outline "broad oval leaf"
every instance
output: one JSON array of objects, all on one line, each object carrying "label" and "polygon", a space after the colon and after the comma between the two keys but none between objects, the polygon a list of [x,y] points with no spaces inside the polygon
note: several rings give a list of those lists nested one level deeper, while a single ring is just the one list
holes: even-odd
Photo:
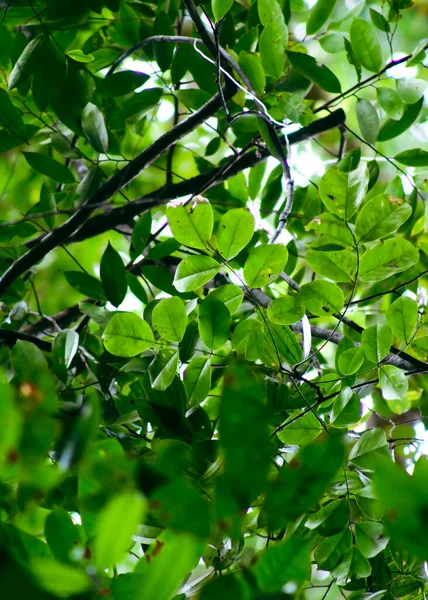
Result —
[{"label": "broad oval leaf", "polygon": [[220,269],[220,264],[210,257],[202,256],[191,256],[182,260],[178,266],[175,275],[173,285],[180,292],[187,292],[195,290],[202,286],[215,276]]},{"label": "broad oval leaf", "polygon": [[309,249],[306,254],[306,260],[311,269],[318,274],[338,282],[351,282],[355,280],[357,269],[357,260],[354,254],[347,250],[331,251],[321,251]]},{"label": "broad oval leaf", "polygon": [[124,95],[132,92],[137,88],[143,85],[149,78],[147,74],[130,70],[124,70],[112,74],[102,79],[96,79],[97,90],[103,97],[115,97]]},{"label": "broad oval leaf", "polygon": [[398,120],[402,118],[404,110],[404,104],[399,96],[396,91],[390,88],[382,87],[377,87],[376,90],[377,95],[377,99],[380,105],[385,112],[391,119]]},{"label": "broad oval leaf", "polygon": [[211,4],[214,17],[216,21],[220,21],[229,11],[233,4],[233,0],[211,0]]},{"label": "broad oval leaf", "polygon": [[65,166],[53,159],[45,155],[35,152],[23,152],[24,157],[31,168],[58,182],[66,184],[69,183],[75,183],[74,177],[71,171]]},{"label": "broad oval leaf", "polygon": [[354,51],[361,64],[368,70],[375,73],[379,72],[382,66],[382,49],[375,30],[369,22],[359,17],[353,19],[350,31],[351,43]]},{"label": "broad oval leaf", "polygon": [[201,356],[197,356],[192,358],[184,373],[184,384],[190,405],[192,406],[200,404],[207,397],[211,387],[211,368],[210,357]]},{"label": "broad oval leaf", "polygon": [[380,194],[373,198],[363,206],[357,217],[355,225],[355,234],[357,241],[365,243],[382,238],[397,230],[410,216],[412,212],[412,207],[401,198],[396,198],[388,194]]},{"label": "broad oval leaf", "polygon": [[374,363],[379,363],[389,352],[392,342],[392,333],[388,324],[376,324],[364,330],[361,337],[362,348],[367,359]]},{"label": "broad oval leaf", "polygon": [[187,318],[186,309],[183,299],[176,297],[162,299],[155,307],[152,314],[152,321],[153,325],[161,336],[165,339],[171,342],[180,342],[184,335],[187,324]]},{"label": "broad oval leaf", "polygon": [[244,294],[242,290],[238,286],[231,284],[227,284],[218,287],[210,292],[210,295],[212,295],[225,304],[225,305],[229,310],[232,315],[240,306],[242,302]]},{"label": "broad oval leaf", "polygon": [[390,140],[404,133],[417,119],[421,111],[423,104],[423,97],[419,101],[413,104],[405,105],[403,115],[399,120],[389,119],[381,126],[378,137],[378,141],[385,141]]},{"label": "broad oval leaf", "polygon": [[284,268],[288,259],[288,252],[286,247],[278,244],[271,244],[269,245],[262,245],[251,249],[249,256],[244,265],[244,277],[247,284],[251,287],[262,287],[268,284],[271,277],[279,274]]},{"label": "broad oval leaf", "polygon": [[289,423],[285,422],[281,431],[277,435],[282,442],[287,445],[297,445],[302,446],[307,445],[314,441],[320,434],[323,429],[319,419],[317,417],[313,412],[307,412],[297,419],[294,418],[300,413],[296,412],[288,419]]},{"label": "broad oval leaf", "polygon": [[264,348],[263,325],[258,319],[247,319],[237,324],[232,336],[232,346],[235,351],[243,354],[248,361],[254,361],[260,358],[263,353]]},{"label": "broad oval leaf", "polygon": [[106,301],[106,296],[102,284],[99,279],[87,273],[79,271],[65,271],[64,275],[69,285],[82,294],[90,298],[104,302]]},{"label": "broad oval leaf", "polygon": [[152,388],[156,390],[163,391],[167,389],[172,383],[176,374],[178,365],[178,350],[171,348],[161,348],[150,365],[149,366],[149,374]]},{"label": "broad oval leaf", "polygon": [[132,357],[137,355],[147,349],[153,344],[154,340],[153,334],[147,322],[142,319],[133,313],[117,312],[110,320],[103,334],[103,342],[107,351],[116,356],[125,357]]},{"label": "broad oval leaf", "polygon": [[399,400],[403,399],[408,389],[409,384],[408,379],[401,369],[392,365],[384,365],[379,368],[379,382],[382,392],[383,398],[388,401]]},{"label": "broad oval leaf", "polygon": [[327,21],[334,9],[337,0],[317,0],[316,4],[311,9],[310,13],[309,18],[306,24],[306,35],[312,35],[321,29]]},{"label": "broad oval leaf", "polygon": [[401,238],[390,239],[378,244],[366,252],[361,258],[360,262],[359,279],[366,282],[382,280],[396,273],[406,270],[418,262],[419,258],[419,251],[408,241]]},{"label": "broad oval leaf", "polygon": [[424,167],[428,166],[428,151],[425,151],[420,148],[414,148],[416,149],[407,150],[400,153],[394,156],[394,160],[398,161],[398,162],[407,166],[416,167]]},{"label": "broad oval leaf", "polygon": [[99,569],[103,570],[116,564],[122,560],[132,544],[132,535],[136,533],[137,527],[143,520],[146,506],[146,502],[142,494],[136,491],[122,491],[111,499],[99,514],[96,525],[96,534],[93,544],[95,561]]},{"label": "broad oval leaf", "polygon": [[220,348],[225,344],[229,337],[230,333],[231,316],[229,311],[223,303],[210,294],[199,306],[199,318],[198,323],[200,336],[205,345],[212,350],[216,350]]},{"label": "broad oval leaf", "polygon": [[84,109],[82,115],[82,129],[89,142],[96,151],[102,153],[106,153],[108,150],[108,134],[103,115],[97,106],[89,102]]},{"label": "broad oval leaf", "polygon": [[278,324],[287,325],[294,323],[301,320],[305,313],[305,309],[299,296],[287,296],[275,299],[271,301],[268,307],[268,316],[271,321]]},{"label": "broad oval leaf", "polygon": [[331,314],[340,312],[344,305],[344,297],[342,291],[336,284],[322,280],[316,280],[301,286],[298,296],[300,300],[307,310],[318,316],[327,316]]},{"label": "broad oval leaf", "polygon": [[361,346],[350,348],[341,353],[337,361],[338,367],[341,373],[346,376],[352,375],[356,373],[360,368],[364,360],[364,355],[363,348]]},{"label": "broad oval leaf", "polygon": [[339,428],[351,426],[359,421],[361,414],[361,404],[359,399],[350,387],[344,387],[335,400],[333,406],[331,413],[331,421],[334,426]]},{"label": "broad oval leaf", "polygon": [[402,100],[406,104],[413,104],[419,101],[423,96],[428,86],[428,82],[421,79],[412,78],[410,79],[400,79],[396,81],[397,93]]},{"label": "broad oval leaf", "polygon": [[117,308],[125,298],[128,287],[126,269],[120,254],[112,247],[109,241],[107,247],[102,256],[100,266],[100,276],[104,291],[108,300]]},{"label": "broad oval leaf", "polygon": [[389,458],[389,450],[385,431],[380,428],[375,428],[364,433],[358,440],[352,448],[349,455],[349,460],[353,463],[362,468],[369,468],[373,465],[373,461],[380,457],[385,457]]},{"label": "broad oval leaf", "polygon": [[330,167],[322,177],[319,188],[321,199],[330,212],[343,219],[350,219],[362,202],[366,194],[369,181],[369,177],[365,162],[361,162],[357,168],[348,173],[336,167]]},{"label": "broad oval leaf", "polygon": [[380,125],[379,117],[375,108],[367,99],[359,98],[357,102],[356,111],[357,118],[360,130],[364,139],[370,144],[375,144],[378,136]]},{"label": "broad oval leaf", "polygon": [[390,305],[386,313],[386,319],[388,324],[392,331],[392,334],[402,342],[409,343],[414,335],[418,321],[418,306],[416,301],[406,295],[402,295]]},{"label": "broad oval leaf", "polygon": [[335,93],[341,93],[341,86],[340,82],[334,73],[329,68],[324,65],[319,66],[315,58],[304,53],[298,52],[287,51],[288,58],[293,66],[295,68],[305,77],[317,85],[322,89],[328,92]]},{"label": "broad oval leaf", "polygon": [[288,36],[288,31],[282,13],[279,18],[271,19],[263,29],[259,39],[259,47],[260,57],[265,74],[275,79],[279,79],[283,73],[285,61],[285,52]]},{"label": "broad oval leaf", "polygon": [[252,238],[254,233],[254,218],[248,210],[237,208],[229,211],[223,215],[219,223],[217,233],[217,243],[220,254],[227,260],[234,258],[241,250],[245,248]]},{"label": "broad oval leaf", "polygon": [[212,208],[208,201],[200,197],[192,204],[181,204],[168,206],[167,211],[168,224],[175,239],[182,244],[190,247],[205,250],[207,249],[207,243],[212,234],[213,226],[213,213]]}]

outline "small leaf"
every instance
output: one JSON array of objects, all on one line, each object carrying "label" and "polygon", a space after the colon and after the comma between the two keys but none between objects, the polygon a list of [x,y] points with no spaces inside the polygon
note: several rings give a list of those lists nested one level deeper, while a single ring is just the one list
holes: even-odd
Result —
[{"label": "small leaf", "polygon": [[386,313],[386,319],[388,324],[392,331],[392,334],[402,342],[409,343],[413,337],[418,323],[418,309],[417,302],[408,296],[402,295],[390,305]]},{"label": "small leaf", "polygon": [[65,368],[68,369],[73,359],[77,352],[79,344],[79,336],[77,332],[66,328],[57,334],[53,343],[52,350],[54,358],[64,364]]},{"label": "small leaf", "polygon": [[152,321],[153,325],[161,336],[165,339],[171,342],[180,342],[184,335],[187,324],[187,317],[185,304],[181,298],[175,297],[162,299],[155,307],[152,314]]},{"label": "small leaf", "polygon": [[301,286],[298,297],[307,310],[318,316],[326,316],[330,314],[340,312],[344,305],[344,297],[342,291],[337,285],[327,281],[321,280],[315,280]]},{"label": "small leaf", "polygon": [[363,255],[360,261],[359,279],[366,282],[375,281],[379,281],[405,270],[417,263],[419,259],[419,251],[409,242],[401,238],[389,239],[384,242],[378,243]]},{"label": "small leaf", "polygon": [[375,27],[381,31],[388,33],[390,32],[390,27],[389,23],[382,14],[375,10],[371,8],[369,10],[371,20],[375,26]]},{"label": "small leaf", "polygon": [[261,591],[265,593],[264,597],[268,597],[275,592],[279,594],[286,584],[291,581],[298,583],[302,583],[309,580],[311,572],[310,549],[309,545],[296,537],[287,540],[271,546],[260,555],[253,569],[255,573],[255,578]]},{"label": "small leaf", "polygon": [[408,389],[409,384],[406,375],[398,368],[392,365],[384,365],[379,368],[379,383],[382,391],[382,395],[385,400],[399,400],[403,399]]},{"label": "small leaf", "polygon": [[323,276],[338,282],[345,282],[354,281],[357,270],[357,261],[355,256],[349,250],[329,251],[320,251],[309,249],[306,254],[306,260],[311,269],[316,273]]},{"label": "small leaf", "polygon": [[263,354],[264,348],[263,325],[258,319],[246,319],[243,321],[239,322],[233,332],[232,339],[232,348],[238,353],[244,354],[246,360],[250,361],[254,361],[260,358]]},{"label": "small leaf", "polygon": [[306,35],[312,35],[318,31],[322,28],[329,18],[334,9],[336,4],[336,0],[317,0],[316,4],[311,9],[310,13],[309,18],[306,24]]},{"label": "small leaf", "polygon": [[262,95],[264,92],[266,84],[266,78],[260,58],[257,54],[242,51],[239,55],[239,65],[249,79],[255,91],[258,95]]},{"label": "small leaf", "polygon": [[242,302],[243,298],[243,292],[238,286],[231,284],[225,284],[227,285],[220,286],[211,291],[210,290],[210,294],[217,298],[218,300],[222,301],[232,314],[239,308]]},{"label": "small leaf", "polygon": [[285,444],[302,446],[310,444],[313,441],[319,436],[323,428],[319,420],[313,412],[308,412],[296,420],[295,419],[298,413],[297,412],[289,417],[289,424],[285,421],[284,428],[277,435],[280,440]]},{"label": "small leaf", "polygon": [[291,63],[301,74],[324,90],[333,93],[341,93],[341,86],[340,82],[334,73],[329,68],[324,65],[319,66],[315,58],[304,53],[287,51],[288,57]]},{"label": "small leaf", "polygon": [[71,58],[77,62],[82,63],[90,63],[94,61],[95,57],[91,54],[84,54],[84,52],[80,49],[74,49],[66,52],[67,55]]},{"label": "small leaf", "polygon": [[122,303],[125,298],[128,289],[126,270],[122,259],[119,253],[112,246],[109,241],[108,244],[102,256],[100,266],[100,276],[104,291],[108,300],[117,308]]},{"label": "small leaf", "polygon": [[66,184],[69,183],[75,183],[74,176],[70,170],[55,160],[45,155],[34,152],[23,152],[24,157],[31,168],[49,177],[58,182]]},{"label": "small leaf", "polygon": [[338,367],[341,373],[346,376],[352,375],[357,372],[360,368],[363,362],[364,358],[364,353],[362,347],[354,347],[348,349],[341,353],[338,359]]},{"label": "small leaf", "polygon": [[350,219],[356,211],[362,202],[366,194],[369,180],[368,172],[365,162],[361,162],[356,169],[347,172],[337,167],[330,167],[325,173],[321,179],[319,188],[321,199],[330,212],[343,219]]},{"label": "small leaf", "polygon": [[361,404],[359,399],[350,387],[344,387],[335,400],[333,406],[331,413],[331,421],[334,426],[339,428],[351,426],[359,421],[361,414]]},{"label": "small leaf", "polygon": [[15,64],[10,76],[8,84],[8,89],[11,90],[17,86],[31,74],[32,67],[37,59],[37,51],[43,39],[43,34],[40,34],[30,41],[23,51]]},{"label": "small leaf", "polygon": [[107,351],[116,356],[127,357],[134,357],[150,347],[154,341],[153,334],[147,322],[136,315],[132,313],[118,312],[113,315],[103,333],[103,339],[104,345]]},{"label": "small leaf", "polygon": [[92,146],[97,152],[104,153],[108,152],[108,135],[103,115],[96,105],[88,103],[84,109],[82,115],[82,128],[88,140]]},{"label": "small leaf", "polygon": [[400,79],[396,81],[396,87],[398,95],[405,104],[414,104],[420,100],[423,96],[428,86],[428,82],[424,80],[420,79],[413,78],[411,79]]},{"label": "small leaf", "polygon": [[398,161],[398,162],[407,166],[416,167],[428,167],[428,151],[425,151],[419,148],[407,150],[400,153],[394,156],[394,160]]},{"label": "small leaf", "polygon": [[272,322],[285,325],[295,323],[301,320],[305,313],[305,309],[302,303],[302,300],[300,296],[287,296],[272,300],[268,307],[268,317]]},{"label": "small leaf", "polygon": [[93,543],[95,561],[99,569],[103,570],[112,566],[120,562],[132,545],[132,535],[136,533],[137,527],[142,521],[144,517],[146,502],[141,493],[134,491],[123,491],[113,497],[102,510],[97,518],[95,539]]},{"label": "small leaf", "polygon": [[388,194],[380,194],[373,198],[363,206],[357,217],[355,225],[355,233],[357,241],[365,243],[382,238],[397,230],[410,216],[412,212],[412,207],[400,198],[395,198]]},{"label": "small leaf", "polygon": [[212,350],[216,350],[220,348],[225,344],[229,337],[230,333],[231,316],[229,311],[224,304],[213,296],[209,295],[199,306],[199,318],[198,323],[200,336],[205,345]]},{"label": "small leaf", "polygon": [[361,81],[362,73],[362,66],[352,47],[351,43],[345,36],[343,39],[347,58],[348,62],[354,67],[357,77],[359,83]]},{"label": "small leaf", "polygon": [[211,370],[210,357],[199,356],[192,358],[184,373],[184,384],[189,401],[190,406],[199,405],[208,395],[211,388]]},{"label": "small leaf", "polygon": [[358,523],[355,523],[355,534],[356,544],[365,558],[372,558],[376,556],[385,549],[390,539],[386,535],[385,527],[382,523],[369,521],[365,522],[360,520]]},{"label": "small leaf", "polygon": [[362,468],[367,468],[373,461],[376,457],[389,457],[389,451],[385,431],[379,427],[365,432],[361,437],[360,437],[351,450],[349,456],[349,460]]},{"label": "small leaf", "polygon": [[374,363],[379,363],[389,352],[392,342],[392,333],[390,327],[386,324],[378,324],[367,328],[362,332],[361,341],[364,353],[367,359]]},{"label": "small leaf", "polygon": [[364,139],[371,144],[375,144],[379,133],[380,123],[377,112],[373,105],[367,100],[361,98],[357,100],[356,113],[360,130]]},{"label": "small leaf", "polygon": [[64,275],[69,285],[85,296],[87,296],[95,300],[106,301],[106,297],[101,283],[99,279],[84,272],[76,271],[65,271]]},{"label": "small leaf", "polygon": [[390,88],[382,87],[377,87],[376,90],[377,95],[377,99],[380,105],[385,112],[391,119],[398,120],[402,118],[404,111],[404,104],[399,96],[396,91]]},{"label": "small leaf", "polygon": [[21,112],[13,104],[6,91],[0,88],[0,124],[13,135],[15,135],[21,139],[21,143],[27,139],[27,130],[22,118]]},{"label": "small leaf", "polygon": [[398,120],[388,119],[382,126],[379,132],[378,141],[385,141],[390,140],[400,135],[410,128],[412,124],[416,121],[421,111],[423,104],[423,97],[415,104],[405,105],[403,116]]},{"label": "small leaf", "polygon": [[277,244],[271,244],[269,245],[262,245],[251,249],[249,256],[244,265],[244,277],[247,284],[252,287],[262,287],[268,284],[271,277],[279,274],[284,268],[288,259],[288,252],[285,246]]},{"label": "small leaf", "polygon": [[214,17],[216,22],[220,21],[229,11],[233,4],[233,0],[211,0],[211,4]]},{"label": "small leaf", "polygon": [[375,31],[372,25],[367,21],[361,18],[354,18],[350,30],[351,44],[356,55],[361,64],[368,70],[375,73],[379,72],[382,66],[382,49]]},{"label": "small leaf", "polygon": [[176,375],[178,364],[178,350],[171,348],[162,348],[155,357],[151,364],[149,366],[149,372],[152,388],[156,390],[163,391],[167,389],[172,383]]},{"label": "small leaf", "polygon": [[242,250],[246,247],[253,237],[254,231],[254,219],[251,213],[247,210],[238,208],[229,211],[223,215],[219,223],[217,233],[217,243],[220,254],[227,260],[234,258]]},{"label": "small leaf", "polygon": [[263,29],[259,39],[259,51],[262,64],[265,74],[275,79],[279,79],[283,73],[285,62],[285,52],[288,36],[288,31],[282,13],[278,19],[271,19]]},{"label": "small leaf", "polygon": [[187,292],[195,290],[209,281],[217,274],[220,269],[220,264],[210,257],[202,256],[191,256],[182,260],[177,267],[173,284],[176,289],[180,292]]},{"label": "small leaf", "polygon": [[167,209],[167,217],[169,226],[175,239],[182,244],[194,248],[205,250],[207,249],[207,243],[212,234],[213,226],[213,213],[212,208],[208,201],[200,197],[192,204],[169,205]]},{"label": "small leaf", "polygon": [[137,72],[130,70],[124,70],[107,75],[104,79],[96,79],[96,83],[97,91],[105,98],[116,97],[128,94],[140,87],[149,79],[149,75],[141,72]]}]

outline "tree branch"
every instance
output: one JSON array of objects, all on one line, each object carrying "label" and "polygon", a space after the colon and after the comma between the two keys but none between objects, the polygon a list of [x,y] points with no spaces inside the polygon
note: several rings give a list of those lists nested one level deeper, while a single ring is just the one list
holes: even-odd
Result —
[{"label": "tree branch", "polygon": [[0,328],[0,339],[11,345],[15,344],[19,340],[30,342],[34,344],[42,350],[50,352],[51,350],[52,344],[49,342],[23,332]]}]

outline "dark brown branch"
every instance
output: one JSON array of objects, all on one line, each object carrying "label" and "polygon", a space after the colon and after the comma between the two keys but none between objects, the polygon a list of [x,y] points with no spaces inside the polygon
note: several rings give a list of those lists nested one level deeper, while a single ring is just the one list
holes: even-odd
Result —
[{"label": "dark brown branch", "polygon": [[4,329],[0,329],[0,340],[4,340],[8,345],[14,345],[18,340],[27,341],[34,344],[42,350],[50,352],[52,344],[49,342],[23,332],[11,330]]},{"label": "dark brown branch", "polygon": [[[0,299],[14,281],[42,259],[53,249],[62,244],[66,243],[70,237],[89,217],[98,204],[102,204],[121,190],[165,152],[168,148],[200,125],[207,119],[218,112],[221,108],[221,100],[218,92],[212,99],[186,119],[157,139],[154,143],[144,150],[125,167],[114,175],[106,182],[78,209],[76,213],[63,224],[45,236],[27,252],[12,264],[0,280]],[[227,99],[231,98],[236,90],[234,84],[226,83],[224,95]]]}]

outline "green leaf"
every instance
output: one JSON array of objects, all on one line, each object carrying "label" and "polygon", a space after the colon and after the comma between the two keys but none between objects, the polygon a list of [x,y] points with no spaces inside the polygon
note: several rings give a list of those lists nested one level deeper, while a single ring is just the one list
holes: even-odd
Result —
[{"label": "green leaf", "polygon": [[399,400],[403,399],[408,389],[409,384],[406,375],[398,368],[392,365],[384,365],[379,368],[379,381],[382,392],[382,395],[385,400]]},{"label": "green leaf", "polygon": [[382,87],[377,87],[376,89],[377,99],[380,105],[385,112],[391,119],[398,120],[403,117],[404,109],[404,104],[399,96],[396,91],[390,88]]},{"label": "green leaf", "polygon": [[[287,445],[293,445],[302,446],[307,445],[314,441],[320,434],[323,428],[317,416],[312,412],[300,413],[296,412],[290,416],[289,420],[284,423],[284,427],[277,435],[282,442]],[[296,419],[301,413],[302,416]]]},{"label": "green leaf", "polygon": [[139,300],[144,304],[148,304],[148,298],[146,292],[143,287],[138,278],[133,273],[127,272],[126,274],[127,282],[129,289],[135,297]]},{"label": "green leaf", "polygon": [[134,573],[142,576],[136,579],[131,596],[133,600],[170,600],[178,590],[187,576],[198,563],[205,548],[205,543],[201,543],[192,535],[174,533],[166,529],[156,540],[136,565]]},{"label": "green leaf", "polygon": [[8,81],[8,89],[11,90],[19,85],[30,75],[37,59],[37,51],[43,39],[43,34],[40,34],[31,40],[25,48],[15,64]]},{"label": "green leaf", "polygon": [[100,266],[100,275],[103,288],[107,299],[117,308],[123,301],[126,295],[128,286],[125,266],[119,253],[112,246],[109,241],[108,244],[102,256]]},{"label": "green leaf", "polygon": [[369,562],[362,554],[357,546],[353,545],[344,555],[341,560],[332,571],[332,573],[337,579],[340,584],[343,585],[351,578],[357,579],[369,577],[371,573],[371,567]]},{"label": "green leaf", "polygon": [[91,54],[86,54],[80,49],[74,49],[66,52],[67,55],[71,58],[77,62],[82,63],[90,63],[94,61],[95,57]]},{"label": "green leaf", "polygon": [[360,261],[359,279],[366,282],[373,281],[379,281],[387,278],[396,273],[406,270],[418,262],[419,258],[419,251],[409,242],[401,238],[391,239],[377,244],[363,255]]},{"label": "green leaf", "polygon": [[344,305],[344,297],[342,291],[337,285],[327,281],[321,280],[315,280],[301,286],[298,297],[307,310],[318,316],[326,316],[330,314],[340,312]]},{"label": "green leaf", "polygon": [[152,388],[156,390],[163,391],[167,389],[172,383],[176,374],[178,365],[178,350],[171,348],[161,348],[157,355],[149,366],[149,372]]},{"label": "green leaf", "polygon": [[177,241],[187,246],[203,250],[207,250],[207,243],[211,236],[213,228],[213,213],[212,208],[208,201],[201,197],[192,204],[168,205],[167,212],[168,223],[173,235]]},{"label": "green leaf", "polygon": [[220,269],[220,264],[210,257],[202,256],[190,256],[181,261],[176,270],[173,285],[180,292],[190,292],[202,286],[213,278],[217,274]]},{"label": "green leaf", "polygon": [[390,350],[392,342],[392,333],[390,327],[386,324],[381,324],[379,323],[364,330],[361,337],[362,348],[367,359],[376,364],[383,360]]},{"label": "green leaf", "polygon": [[278,324],[287,325],[294,323],[301,320],[305,313],[305,308],[302,303],[302,298],[300,296],[287,296],[272,300],[268,307],[268,316],[271,321]]},{"label": "green leaf", "polygon": [[132,535],[136,533],[138,524],[143,521],[146,504],[145,500],[141,493],[134,491],[123,491],[113,497],[102,510],[97,518],[95,539],[93,544],[95,559],[97,565],[99,569],[105,569],[114,565],[121,561],[132,545]]},{"label": "green leaf", "polygon": [[350,387],[344,387],[335,400],[333,406],[331,413],[331,422],[334,426],[339,428],[344,427],[348,427],[358,422],[361,415],[361,404],[359,399]]},{"label": "green leaf", "polygon": [[384,525],[382,523],[370,521],[360,521],[355,524],[355,532],[356,544],[365,558],[373,558],[383,551],[389,542]]},{"label": "green leaf", "polygon": [[357,372],[363,363],[364,357],[363,349],[360,347],[354,347],[346,350],[342,352],[338,358],[338,367],[340,371],[343,375],[348,376],[353,374]]},{"label": "green leaf", "polygon": [[330,0],[317,0],[316,4],[311,9],[310,13],[309,18],[306,24],[306,35],[312,35],[321,29],[325,24],[329,18],[334,9],[336,4],[336,0],[328,1]]},{"label": "green leaf", "polygon": [[373,465],[373,461],[381,457],[389,457],[389,453],[385,430],[376,428],[365,432],[365,433],[360,437],[351,450],[349,456],[349,460],[356,465],[364,469],[369,468]]},{"label": "green leaf", "polygon": [[390,27],[389,23],[382,14],[375,10],[371,8],[369,10],[371,20],[375,26],[375,27],[381,31],[389,33],[390,31]]},{"label": "green leaf", "polygon": [[69,285],[83,295],[98,301],[106,301],[106,298],[102,284],[99,279],[84,272],[76,271],[65,271],[64,275]]},{"label": "green leaf", "polygon": [[288,31],[282,13],[279,17],[270,20],[264,28],[259,39],[259,49],[261,62],[266,75],[278,80],[283,73],[285,62],[285,52],[288,36]]},{"label": "green leaf", "polygon": [[[40,212],[56,212],[56,205],[55,197],[52,191],[51,187],[48,182],[43,182],[40,194],[40,199],[38,205]],[[43,218],[49,228],[53,228],[55,224],[55,215],[48,215]]]},{"label": "green leaf", "polygon": [[29,566],[33,576],[43,590],[55,597],[66,598],[75,595],[79,595],[89,591],[92,587],[92,582],[88,574],[83,570],[73,565],[68,565],[60,563],[48,558],[35,557],[31,557]]},{"label": "green leaf", "polygon": [[117,312],[110,320],[103,334],[103,339],[104,345],[107,351],[116,356],[127,357],[132,357],[137,355],[147,349],[153,344],[154,340],[153,334],[147,322],[143,321],[140,317],[132,313]]},{"label": "green leaf", "polygon": [[418,167],[424,167],[428,166],[428,152],[418,148],[415,149],[407,150],[400,153],[394,156],[394,160],[398,161],[398,162],[407,166]]},{"label": "green leaf", "polygon": [[408,296],[402,295],[390,305],[386,313],[386,319],[388,324],[392,331],[392,334],[402,342],[409,343],[414,335],[418,321],[418,309],[417,302]]},{"label": "green leaf", "polygon": [[382,126],[379,132],[378,139],[381,142],[390,140],[404,133],[417,119],[421,111],[423,104],[423,99],[422,98],[414,104],[405,105],[403,116],[398,120],[389,119]]},{"label": "green leaf", "polygon": [[293,67],[298,70],[301,74],[327,92],[336,93],[341,93],[341,86],[340,82],[334,73],[329,68],[324,65],[319,66],[315,58],[306,54],[298,52],[287,51],[287,55]]},{"label": "green leaf", "polygon": [[335,215],[344,219],[350,219],[356,211],[366,195],[369,179],[367,168],[365,162],[361,162],[357,168],[349,172],[345,172],[337,167],[330,167],[325,173],[321,179],[319,188],[321,199],[329,211]]},{"label": "green leaf", "polygon": [[264,348],[263,327],[262,323],[256,319],[246,319],[246,320],[239,322],[233,332],[232,339],[232,348],[238,353],[243,353],[247,361],[254,361],[260,358],[263,353]]},{"label": "green leaf", "polygon": [[375,30],[369,22],[361,18],[357,17],[353,19],[350,31],[351,44],[356,55],[361,64],[368,70],[375,73],[379,72],[382,66],[382,49]]},{"label": "green leaf", "polygon": [[352,542],[351,531],[346,527],[342,532],[334,536],[325,539],[316,547],[314,558],[320,568],[331,571],[338,563],[344,554],[351,548]]},{"label": "green leaf", "polygon": [[153,325],[161,336],[165,339],[171,342],[180,342],[183,338],[187,324],[187,317],[185,304],[181,298],[175,297],[162,299],[155,307],[152,314],[152,321]]},{"label": "green leaf", "polygon": [[266,84],[266,78],[260,58],[257,54],[243,51],[239,55],[239,65],[250,81],[255,91],[258,95],[262,95],[264,92]]},{"label": "green leaf", "polygon": [[357,241],[365,243],[384,237],[397,230],[410,216],[412,212],[412,207],[401,198],[395,198],[388,194],[380,194],[373,198],[363,206],[357,217],[355,225],[355,233]]},{"label": "green leaf", "polygon": [[428,360],[428,336],[423,336],[418,338],[411,342],[410,348],[416,355],[419,358],[425,362]]},{"label": "green leaf", "polygon": [[282,272],[288,260],[288,252],[286,247],[278,244],[272,244],[268,245],[262,245],[251,249],[249,256],[244,265],[244,277],[247,284],[251,287],[262,287],[268,284],[271,278]]},{"label": "green leaf", "polygon": [[58,182],[66,184],[69,183],[76,183],[72,173],[68,168],[51,158],[42,154],[34,152],[22,152],[25,158],[30,167],[48,177]]},{"label": "green leaf", "polygon": [[338,500],[325,505],[318,511],[314,514],[310,515],[305,524],[306,527],[312,530],[316,528],[316,533],[325,536],[332,536],[342,531],[347,524],[349,519],[348,504],[346,500]]},{"label": "green leaf", "polygon": [[79,529],[73,522],[68,512],[61,507],[55,507],[46,518],[44,530],[46,540],[56,560],[66,563],[70,561],[70,553],[74,546],[78,544],[80,540]]},{"label": "green leaf", "polygon": [[338,282],[352,282],[355,278],[357,270],[357,265],[356,256],[347,250],[331,251],[320,251],[309,249],[306,254],[306,260],[311,269],[316,273],[323,276]]},{"label": "green leaf", "polygon": [[128,94],[140,87],[149,79],[149,75],[141,72],[137,72],[130,70],[123,70],[109,75],[102,79],[97,79],[96,82],[97,90],[102,96],[107,98],[116,97]]},{"label": "green leaf", "polygon": [[64,365],[67,370],[77,352],[79,344],[79,334],[75,331],[68,329],[64,329],[56,335],[52,348],[53,357]]},{"label": "green leaf", "polygon": [[348,62],[354,67],[357,77],[359,83],[361,81],[362,73],[362,66],[358,58],[355,53],[350,41],[345,37],[343,37],[344,45]]},{"label": "green leaf", "polygon": [[243,292],[238,286],[231,284],[225,284],[227,285],[220,286],[209,292],[211,296],[212,295],[219,300],[224,303],[229,310],[231,314],[234,314],[240,306],[242,302],[243,298]]},{"label": "green leaf", "polygon": [[0,88],[0,123],[7,131],[21,139],[21,143],[27,139],[27,130],[22,118],[21,112],[17,109],[10,99],[6,91]]},{"label": "green leaf", "polygon": [[138,257],[145,248],[149,237],[151,232],[152,220],[151,212],[147,211],[140,217],[134,226],[132,233],[131,239],[131,243],[132,249]]},{"label": "green leaf", "polygon": [[198,356],[193,358],[192,358],[184,374],[184,384],[189,401],[190,406],[198,405],[207,397],[211,388],[211,368],[210,357]]},{"label": "green leaf", "polygon": [[225,344],[229,337],[230,333],[231,316],[229,311],[223,303],[210,294],[199,306],[199,318],[198,323],[200,336],[205,345],[212,350],[216,350],[220,348]]},{"label": "green leaf", "polygon": [[291,581],[300,584],[310,580],[311,571],[310,554],[310,546],[297,538],[292,538],[280,543],[269,547],[259,558],[254,568],[256,581],[262,592],[269,593],[280,592],[286,584]]},{"label": "green leaf", "polygon": [[357,102],[356,111],[357,118],[360,130],[364,139],[370,144],[375,144],[378,136],[380,125],[379,117],[375,108],[369,101],[361,98],[359,98]]},{"label": "green leaf", "polygon": [[247,209],[238,209],[231,210],[224,214],[219,223],[217,233],[217,243],[220,254],[227,260],[234,258],[242,250],[246,247],[253,237],[254,231],[254,219],[251,213]]},{"label": "green leaf", "polygon": [[233,4],[233,0],[211,0],[211,5],[214,16],[216,22],[220,21],[229,11]]},{"label": "green leaf", "polygon": [[268,321],[264,330],[265,342],[265,351],[262,360],[268,366],[278,367],[278,361],[284,360],[293,365],[301,361],[302,357],[302,350],[294,334],[288,326],[278,324]]},{"label": "green leaf", "polygon": [[103,115],[96,105],[88,103],[84,109],[82,115],[82,128],[85,135],[92,146],[97,152],[104,153],[108,152],[108,134]]},{"label": "green leaf", "polygon": [[423,96],[428,86],[428,82],[424,80],[420,79],[413,78],[411,79],[402,79],[396,80],[396,84],[397,94],[405,104],[414,104],[418,102]]},{"label": "green leaf", "polygon": [[309,224],[305,226],[305,230],[314,232],[317,236],[321,236],[316,241],[311,243],[311,247],[316,248],[331,245],[338,245],[348,249],[352,248],[353,244],[353,238],[351,232],[346,225],[345,221],[330,213],[322,213],[322,214],[313,219]]},{"label": "green leaf", "polygon": [[248,191],[249,195],[252,200],[256,199],[259,194],[265,172],[266,172],[266,160],[256,165],[251,168],[248,177]]}]

